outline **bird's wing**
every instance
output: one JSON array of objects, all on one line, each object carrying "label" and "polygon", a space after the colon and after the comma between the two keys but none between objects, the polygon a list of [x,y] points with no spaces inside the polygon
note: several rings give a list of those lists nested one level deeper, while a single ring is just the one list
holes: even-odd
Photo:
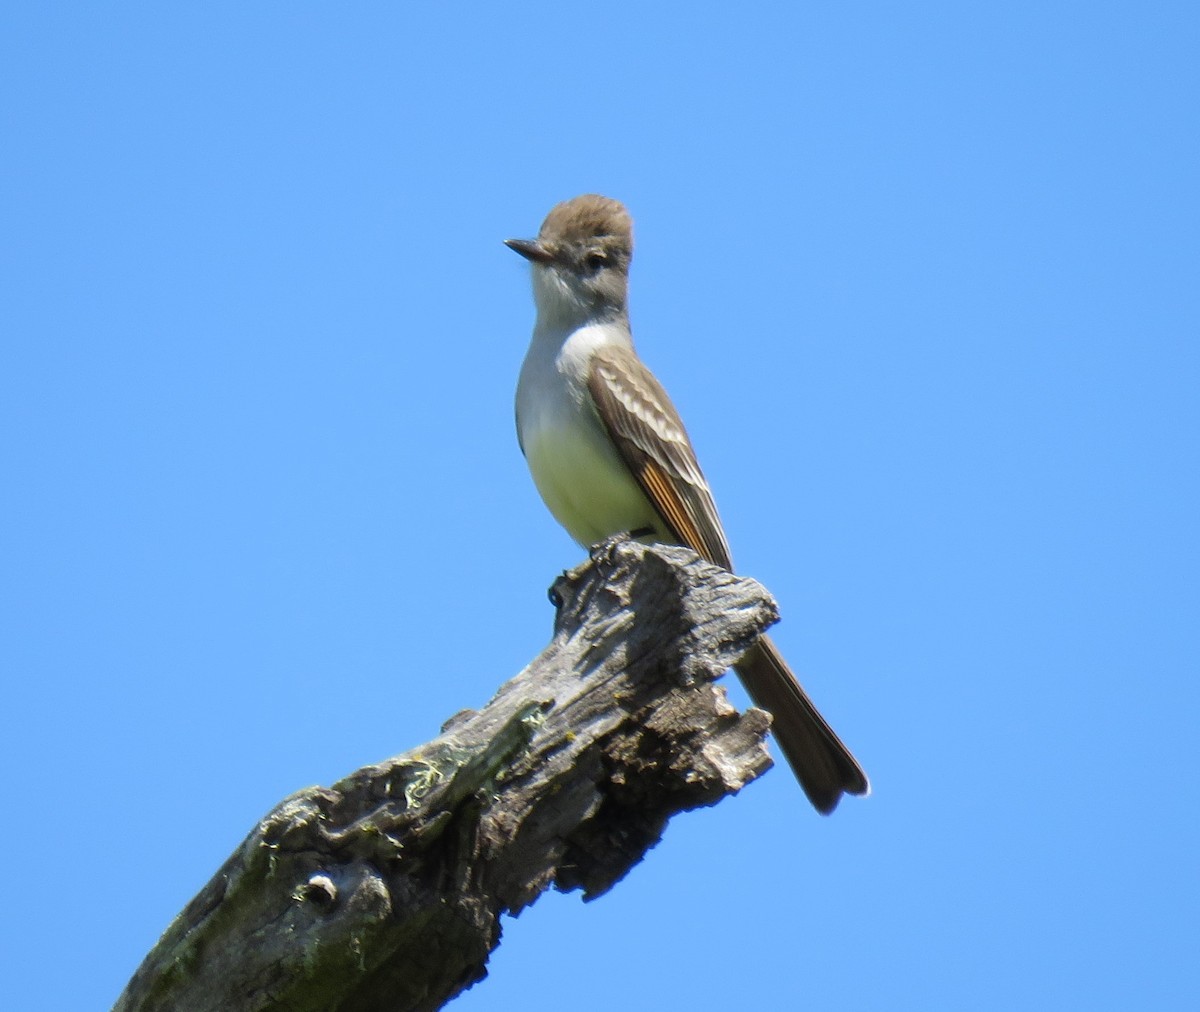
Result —
[{"label": "bird's wing", "polygon": [[664,389],[631,348],[609,346],[594,352],[587,382],[596,409],[618,451],[665,522],[680,541],[710,561],[727,569],[731,568],[730,552],[713,498],[681,419]]}]

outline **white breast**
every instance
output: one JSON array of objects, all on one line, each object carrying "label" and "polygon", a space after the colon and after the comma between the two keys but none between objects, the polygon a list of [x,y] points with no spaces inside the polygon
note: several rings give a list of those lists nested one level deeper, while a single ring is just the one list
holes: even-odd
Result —
[{"label": "white breast", "polygon": [[564,339],[536,331],[522,368],[517,393],[517,418],[520,440],[534,481],[549,510],[576,541],[587,546],[615,533],[659,526],[657,515],[610,440],[594,408],[587,386],[588,363],[596,348],[615,342],[629,342],[628,331],[611,325],[595,324],[579,328]]}]

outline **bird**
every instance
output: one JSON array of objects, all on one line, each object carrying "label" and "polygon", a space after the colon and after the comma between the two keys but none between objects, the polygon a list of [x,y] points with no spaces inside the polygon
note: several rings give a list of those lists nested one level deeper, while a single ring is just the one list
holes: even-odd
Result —
[{"label": "bird", "polygon": [[[530,262],[536,314],[531,340],[519,374],[515,403],[518,441],[539,494],[555,519],[584,548],[624,532],[644,541],[686,545],[708,561],[732,572],[731,554],[715,502],[681,418],[662,386],[634,350],[628,307],[628,280],[633,251],[633,221],[622,202],[595,194],[585,194],[553,206],[534,239],[505,239],[505,244]],[[818,813],[831,814],[844,794],[865,796],[870,790],[867,775],[815,706],[770,638],[763,635],[733,667],[755,704],[772,714],[772,732],[801,787]]]}]

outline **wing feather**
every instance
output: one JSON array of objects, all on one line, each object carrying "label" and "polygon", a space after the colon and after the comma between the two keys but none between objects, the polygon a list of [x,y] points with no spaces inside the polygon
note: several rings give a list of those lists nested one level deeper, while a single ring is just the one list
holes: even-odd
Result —
[{"label": "wing feather", "polygon": [[630,347],[605,347],[594,353],[587,382],[596,408],[613,442],[633,474],[679,542],[689,546],[710,561],[727,569],[731,568],[730,552],[713,498],[681,419],[663,388]]}]

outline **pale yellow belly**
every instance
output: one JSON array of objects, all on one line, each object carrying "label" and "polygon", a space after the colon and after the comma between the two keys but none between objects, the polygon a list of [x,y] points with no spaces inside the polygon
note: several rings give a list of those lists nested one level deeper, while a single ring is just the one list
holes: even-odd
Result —
[{"label": "pale yellow belly", "polygon": [[524,442],[525,455],[536,486],[551,513],[579,544],[589,546],[613,534],[651,528],[655,533],[646,540],[669,540],[662,523],[641,488],[626,468],[597,422],[597,429],[581,432],[577,426],[548,426],[526,434]]}]

